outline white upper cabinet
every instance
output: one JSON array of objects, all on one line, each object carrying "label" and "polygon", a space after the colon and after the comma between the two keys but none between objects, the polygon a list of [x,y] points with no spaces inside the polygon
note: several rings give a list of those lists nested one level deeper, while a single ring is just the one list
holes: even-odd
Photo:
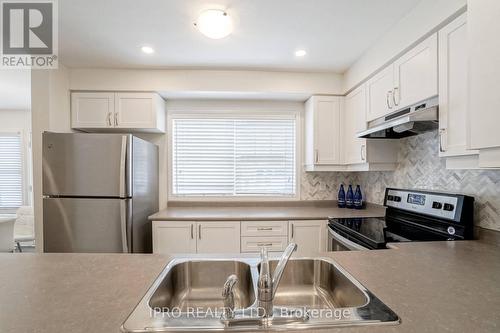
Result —
[{"label": "white upper cabinet", "polygon": [[306,103],[305,126],[305,154],[306,166],[309,170],[315,166],[330,165],[341,164],[340,140],[341,136],[341,113],[340,104],[341,98],[333,96],[312,96]]},{"label": "white upper cabinet", "polygon": [[467,23],[469,56],[469,103],[470,149],[481,149],[480,156],[480,165],[484,167],[500,167],[500,132],[499,128],[500,120],[500,46],[499,40],[500,24],[500,1],[494,0],[468,0],[468,19]]},{"label": "white upper cabinet", "polygon": [[394,109],[400,109],[411,105],[438,94],[438,73],[437,40],[437,34],[434,33],[394,62],[394,87],[392,91],[392,101],[394,104]]},{"label": "white upper cabinet", "polygon": [[365,129],[366,127],[366,106],[367,102],[365,85],[362,85],[353,91],[345,97],[344,108],[344,158],[346,164],[366,163],[366,139],[357,138],[357,133]]},{"label": "white upper cabinet", "polygon": [[438,81],[437,34],[434,34],[429,37],[407,52],[393,63],[382,70],[367,81],[367,121],[371,121],[421,101],[438,94]]},{"label": "white upper cabinet", "polygon": [[371,78],[366,84],[367,106],[368,107],[366,116],[367,122],[383,116],[393,111],[395,106],[393,100],[394,76],[394,67],[390,65]]},{"label": "white upper cabinet", "polygon": [[72,92],[71,99],[72,128],[77,129],[91,131],[122,130],[126,130],[136,132],[144,132],[165,133],[165,104],[163,99],[157,93],[124,93],[102,92]]},{"label": "white upper cabinet", "polygon": [[[468,97],[468,73],[467,68],[468,64],[467,31],[467,15],[464,13],[439,31],[439,114],[440,156],[448,157],[470,155],[478,155],[478,151],[468,149],[468,128],[467,119]],[[465,157],[462,159],[470,161],[470,157]],[[470,167],[469,162],[464,167]]]},{"label": "white upper cabinet", "polygon": [[115,98],[114,93],[100,92],[94,93],[71,93],[71,111],[72,115],[71,120],[72,124],[72,128],[113,128],[113,118]]},{"label": "white upper cabinet", "polygon": [[305,171],[347,171],[394,170],[397,166],[397,140],[373,140],[359,139],[356,134],[366,128],[366,110],[367,106],[366,85],[362,85],[345,97],[313,96],[306,103],[305,126]]},{"label": "white upper cabinet", "polygon": [[164,132],[165,128],[165,120],[164,101],[157,93],[116,93],[115,97],[116,109],[115,113],[116,117],[115,128],[131,129],[149,129]]},{"label": "white upper cabinet", "polygon": [[345,97],[343,114],[344,124],[344,129],[341,142],[343,149],[344,162],[346,165],[346,171],[386,171],[395,170],[397,166],[398,140],[387,140],[379,139],[373,140],[361,139],[357,137],[357,133],[363,131],[366,127],[367,93],[367,84],[364,84],[354,90]]}]

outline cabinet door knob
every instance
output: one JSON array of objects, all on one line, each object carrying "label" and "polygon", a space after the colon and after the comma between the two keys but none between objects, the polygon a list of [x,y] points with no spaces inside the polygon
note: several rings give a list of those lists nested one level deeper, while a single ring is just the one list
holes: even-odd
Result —
[{"label": "cabinet door knob", "polygon": [[318,163],[319,159],[319,153],[318,149],[315,149],[315,163]]},{"label": "cabinet door knob", "polygon": [[366,145],[361,145],[360,150],[361,160],[364,161],[366,160],[366,156],[365,156],[364,152]]},{"label": "cabinet door knob", "polygon": [[115,126],[118,126],[118,113],[115,113],[114,116],[114,120]]}]

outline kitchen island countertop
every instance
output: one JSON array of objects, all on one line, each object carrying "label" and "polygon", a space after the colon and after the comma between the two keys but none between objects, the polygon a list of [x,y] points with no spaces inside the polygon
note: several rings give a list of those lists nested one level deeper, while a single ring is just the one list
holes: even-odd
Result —
[{"label": "kitchen island countertop", "polygon": [[[385,250],[326,253],[322,255],[333,258],[401,317],[402,323],[396,326],[364,326],[337,328],[318,332],[495,332],[500,328],[500,248],[477,241],[458,241],[454,242],[431,242],[397,243],[397,249]],[[0,332],[51,333],[59,332],[86,333],[115,333],[157,276],[172,257],[159,255],[119,254],[0,254],[0,263],[2,270],[0,277]]]}]

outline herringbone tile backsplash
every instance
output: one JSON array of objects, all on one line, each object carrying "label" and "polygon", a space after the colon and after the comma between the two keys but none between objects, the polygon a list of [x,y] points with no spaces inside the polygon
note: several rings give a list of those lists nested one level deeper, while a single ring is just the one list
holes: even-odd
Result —
[{"label": "herringbone tile backsplash", "polygon": [[340,183],[360,184],[365,198],[368,202],[382,203],[386,187],[394,187],[423,189],[466,194],[475,197],[475,224],[482,227],[500,231],[500,170],[446,170],[444,159],[440,159],[438,155],[438,133],[434,131],[420,135],[400,140],[399,157],[399,166],[394,172],[326,173],[304,173],[301,182],[301,196],[303,200],[312,200],[335,199]]}]

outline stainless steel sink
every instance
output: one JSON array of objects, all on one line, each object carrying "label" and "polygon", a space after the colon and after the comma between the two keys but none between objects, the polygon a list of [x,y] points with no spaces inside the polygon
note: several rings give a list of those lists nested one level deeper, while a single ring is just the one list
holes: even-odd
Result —
[{"label": "stainless steel sink", "polygon": [[[363,306],[369,302],[368,296],[364,293],[334,265],[324,260],[314,259],[300,259],[296,260],[290,260],[285,270],[274,300],[275,306],[314,309],[331,309],[347,307],[359,307]],[[270,261],[270,267],[273,271],[279,261]]]},{"label": "stainless steel sink", "polygon": [[[258,317],[257,304],[257,283],[259,274],[260,260],[252,257],[237,257],[231,258],[213,255],[209,257],[183,258],[178,257],[168,264],[121,327],[122,332],[146,332],[224,330],[231,331],[308,329],[358,325],[399,324],[398,316],[340,266],[329,258],[292,258],[286,267],[274,299],[274,317],[262,319]],[[239,280],[234,289],[235,303],[235,316],[230,320],[221,320],[222,289],[227,277],[234,273]],[[277,261],[272,259],[270,265],[273,271]]]},{"label": "stainless steel sink", "polygon": [[159,308],[163,311],[175,311],[186,312],[191,308],[205,312],[211,309],[222,309],[223,303],[221,295],[222,287],[228,276],[235,273],[239,280],[234,289],[235,299],[235,304],[237,309],[250,307],[255,302],[255,295],[251,272],[251,266],[245,263],[238,261],[188,261],[177,264],[170,269],[158,287],[154,292],[149,301],[150,308]]}]

